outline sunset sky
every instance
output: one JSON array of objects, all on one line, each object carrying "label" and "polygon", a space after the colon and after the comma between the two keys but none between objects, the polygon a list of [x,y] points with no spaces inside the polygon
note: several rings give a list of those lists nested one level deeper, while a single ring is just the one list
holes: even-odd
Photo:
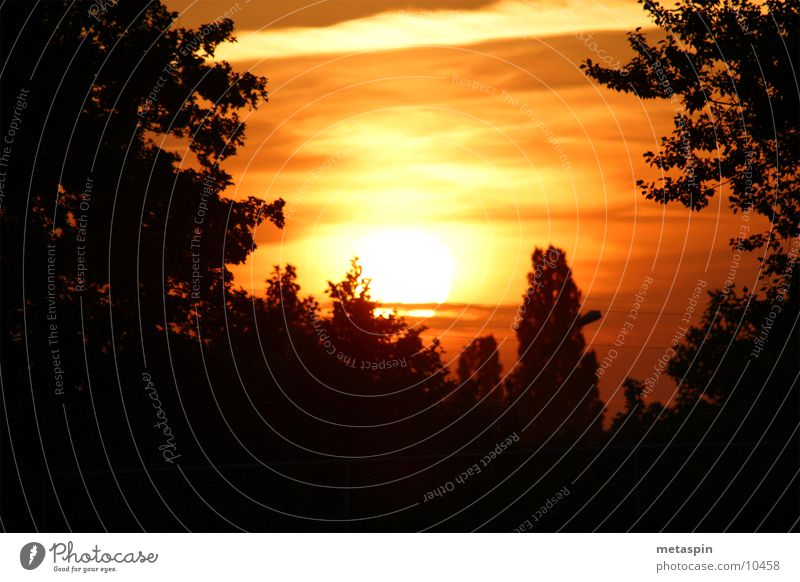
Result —
[{"label": "sunset sky", "polygon": [[[565,250],[588,309],[601,309],[605,318],[585,331],[601,360],[620,327],[644,276],[654,280],[627,349],[601,387],[607,398],[626,373],[646,377],[686,308],[688,298],[700,278],[711,288],[723,285],[732,258],[728,240],[737,234],[738,220],[720,195],[699,215],[679,206],[664,207],[642,197],[634,180],[654,176],[640,154],[658,147],[659,137],[671,131],[672,105],[614,93],[587,78],[578,67],[587,58],[625,63],[630,55],[624,32],[651,25],[634,0],[528,2],[519,0],[247,3],[172,1],[167,5],[181,11],[180,26],[194,26],[229,13],[236,23],[238,43],[220,47],[215,57],[269,78],[270,102],[247,115],[247,145],[226,164],[237,185],[226,194],[287,200],[287,224],[282,232],[267,223],[257,231],[258,248],[247,265],[234,268],[236,283],[260,295],[273,264],[296,264],[302,289],[320,297],[328,280],[339,280],[354,256],[360,256],[380,298],[389,302],[473,304],[492,318],[465,321],[445,344],[450,357],[477,330],[492,331],[501,343],[514,337],[506,320],[524,291],[533,247],[553,244]],[[753,286],[756,259],[748,258],[737,273],[736,286]],[[508,367],[513,349],[505,342],[503,363]],[[667,398],[672,388],[664,383],[656,397]]]}]

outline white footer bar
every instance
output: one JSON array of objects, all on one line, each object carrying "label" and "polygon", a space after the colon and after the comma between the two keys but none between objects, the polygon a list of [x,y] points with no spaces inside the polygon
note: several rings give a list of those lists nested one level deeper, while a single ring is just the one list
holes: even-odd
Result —
[{"label": "white footer bar", "polygon": [[0,580],[148,580],[214,580],[235,581],[244,580],[373,582],[380,581],[414,582],[441,581],[596,580],[601,581],[692,580],[777,581],[800,580],[800,537],[790,534],[533,534],[0,534]]}]

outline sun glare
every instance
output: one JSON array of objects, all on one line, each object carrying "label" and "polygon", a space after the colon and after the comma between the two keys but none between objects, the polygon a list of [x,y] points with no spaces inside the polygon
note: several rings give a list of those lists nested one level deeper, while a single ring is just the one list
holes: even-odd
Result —
[{"label": "sun glare", "polygon": [[444,303],[449,295],[455,269],[455,262],[449,249],[436,235],[414,230],[381,230],[368,235],[359,243],[359,255],[364,271],[364,276],[372,279],[371,291],[374,298],[382,303]]}]

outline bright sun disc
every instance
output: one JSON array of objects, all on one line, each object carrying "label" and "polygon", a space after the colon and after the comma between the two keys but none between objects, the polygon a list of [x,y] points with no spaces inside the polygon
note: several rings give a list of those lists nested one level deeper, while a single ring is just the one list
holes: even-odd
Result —
[{"label": "bright sun disc", "polygon": [[359,254],[364,276],[372,279],[371,289],[373,298],[384,303],[442,303],[447,300],[450,290],[455,269],[455,262],[449,250],[437,236],[425,232],[410,230],[382,230],[365,237],[359,245]]}]

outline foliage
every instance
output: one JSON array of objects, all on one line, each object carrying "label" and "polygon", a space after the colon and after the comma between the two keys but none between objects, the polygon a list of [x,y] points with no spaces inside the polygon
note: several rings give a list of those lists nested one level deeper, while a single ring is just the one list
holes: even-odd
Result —
[{"label": "foliage", "polygon": [[[637,181],[646,197],[664,204],[677,202],[696,211],[707,207],[711,197],[725,195],[733,212],[742,214],[742,239],[731,239],[731,245],[746,250],[763,249],[765,273],[776,282],[781,276],[790,241],[797,236],[800,222],[800,101],[796,73],[797,56],[800,51],[800,5],[794,0],[681,0],[669,8],[658,2],[646,0],[642,6],[665,37],[653,43],[640,28],[627,36],[635,57],[619,71],[588,61],[583,65],[588,75],[613,90],[635,94],[638,98],[669,100],[674,106],[674,128],[670,135],[662,138],[659,150],[644,152],[645,160],[662,174],[656,181]],[[750,212],[765,218],[769,228],[765,229],[750,220]]]},{"label": "foliage", "polygon": [[518,363],[510,378],[509,387],[511,402],[519,399],[518,412],[525,424],[532,420],[531,433],[541,438],[559,434],[580,435],[585,431],[588,436],[597,437],[601,431],[603,405],[598,396],[596,374],[598,366],[594,352],[587,351],[585,340],[581,331],[581,294],[574,281],[564,251],[550,245],[547,249],[536,248],[532,256],[533,269],[528,275],[528,289],[523,298],[519,320],[515,323],[519,343],[518,352]]}]

